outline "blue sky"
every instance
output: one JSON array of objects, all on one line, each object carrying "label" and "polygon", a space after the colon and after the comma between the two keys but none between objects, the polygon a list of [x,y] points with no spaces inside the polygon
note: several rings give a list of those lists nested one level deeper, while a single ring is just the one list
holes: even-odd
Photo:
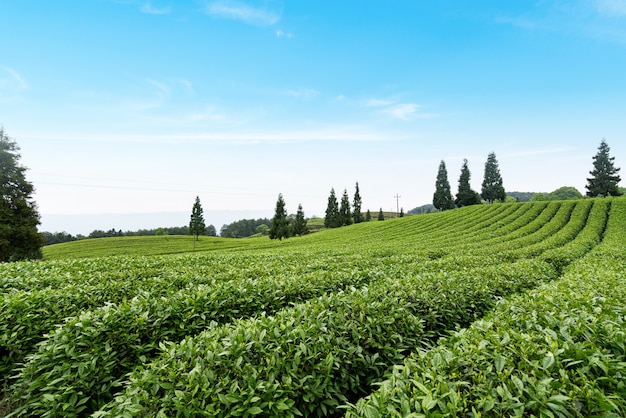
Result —
[{"label": "blue sky", "polygon": [[626,0],[520,1],[443,0],[439,1],[209,0],[204,1],[132,0],[1,0],[0,9],[0,124],[19,145],[42,217],[42,229],[77,231],[77,226],[47,222],[57,215],[94,216],[82,233],[98,228],[137,229],[132,226],[98,225],[97,215],[177,212],[170,225],[185,225],[196,195],[200,196],[208,223],[221,224],[210,219],[210,211],[245,210],[271,217],[278,194],[283,194],[290,213],[301,203],[307,216],[323,216],[330,188],[352,195],[358,180],[365,210],[395,210],[397,193],[404,211],[432,201],[438,165],[444,159],[455,194],[463,158],[468,158],[474,189],[479,190],[488,153],[495,151],[507,191],[551,191],[562,186],[574,186],[582,192],[601,138],[606,138],[619,167],[626,162]]}]

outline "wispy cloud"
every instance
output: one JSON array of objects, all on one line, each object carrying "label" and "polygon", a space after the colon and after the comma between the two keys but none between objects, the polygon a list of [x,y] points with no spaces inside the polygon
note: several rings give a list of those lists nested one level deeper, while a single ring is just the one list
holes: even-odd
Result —
[{"label": "wispy cloud", "polygon": [[264,2],[262,7],[256,7],[244,2],[232,0],[219,0],[214,1],[207,5],[206,12],[210,15],[217,17],[239,20],[249,24],[261,26],[270,26],[275,24],[280,20],[282,12],[282,6],[273,2]]},{"label": "wispy cloud", "polygon": [[171,8],[170,6],[166,6],[158,7],[154,6],[150,3],[144,3],[140,9],[142,13],[144,13],[158,15],[162,15],[171,13]]},{"label": "wispy cloud", "polygon": [[376,98],[372,99],[369,99],[364,102],[364,106],[368,107],[377,108],[380,113],[388,117],[395,119],[407,121],[422,118],[428,118],[435,117],[435,115],[431,113],[425,113],[420,111],[422,107],[415,103],[401,103],[391,99],[381,99]]},{"label": "wispy cloud", "polygon": [[517,16],[513,17],[504,15],[497,15],[495,18],[495,22],[499,24],[510,25],[522,29],[529,30],[533,30],[537,29],[541,26],[539,22],[530,18],[521,16]]},{"label": "wispy cloud", "polygon": [[0,88],[6,89],[19,90],[25,90],[29,88],[29,86],[25,79],[18,72],[11,68],[7,67],[3,67],[2,69],[4,76],[0,73]]},{"label": "wispy cloud", "polygon": [[285,38],[290,39],[294,37],[293,33],[289,32],[286,32],[280,29],[277,29],[275,33],[277,38]]},{"label": "wispy cloud", "polygon": [[595,6],[598,11],[603,14],[608,16],[619,17],[626,17],[626,0],[595,0]]},{"label": "wispy cloud", "polygon": [[319,91],[309,88],[302,88],[300,89],[289,89],[284,91],[283,94],[287,96],[299,99],[308,100],[312,99],[319,95]]}]

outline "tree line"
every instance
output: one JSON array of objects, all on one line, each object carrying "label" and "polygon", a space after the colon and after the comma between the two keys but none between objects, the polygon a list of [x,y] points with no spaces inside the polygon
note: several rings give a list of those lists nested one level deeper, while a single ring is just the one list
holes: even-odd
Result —
[{"label": "tree line", "polygon": [[[83,236],[74,237],[66,233],[39,233],[37,228],[40,223],[40,216],[32,195],[35,187],[25,177],[26,168],[20,164],[19,145],[5,134],[4,128],[0,126],[0,262],[42,258],[41,247],[47,242],[66,242]],[[485,164],[485,173],[480,194],[470,188],[471,175],[465,159],[461,170],[458,192],[453,200],[444,160],[440,163],[432,204],[440,211],[484,202],[505,201],[506,196],[495,153],[491,152]],[[287,216],[283,195],[279,194],[274,217],[268,224],[265,220],[249,222],[237,222],[231,227],[222,228],[222,232],[231,236],[245,236],[254,228],[257,233],[267,233],[271,239],[279,239],[303,235],[309,232],[301,203],[296,215]],[[586,197],[620,196],[624,192],[618,185],[621,180],[619,174],[620,168],[616,167],[607,142],[603,139],[593,160],[593,169],[587,179]],[[345,189],[339,203],[332,187],[323,224],[330,229],[370,220],[370,212],[362,214],[360,190],[357,182],[352,204]],[[196,197],[188,227],[177,228],[159,228],[126,233],[112,229],[108,231],[95,230],[88,237],[173,234],[186,233],[194,236],[196,241],[200,235],[216,235],[215,227],[205,225],[199,198]],[[555,198],[555,195],[547,194],[536,198]],[[377,219],[385,220],[381,208]]]}]

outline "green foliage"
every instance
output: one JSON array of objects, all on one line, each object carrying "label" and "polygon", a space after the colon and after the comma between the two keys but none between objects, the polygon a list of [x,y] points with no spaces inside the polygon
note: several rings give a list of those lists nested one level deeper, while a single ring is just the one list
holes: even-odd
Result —
[{"label": "green foliage", "polygon": [[471,175],[468,165],[468,160],[464,158],[459,179],[458,193],[457,191],[455,202],[456,206],[461,207],[473,205],[481,203],[481,199],[478,193],[471,189],[470,181]]},{"label": "green foliage", "polygon": [[[0,371],[6,389],[4,410],[19,416],[191,416],[217,415],[336,416],[344,410],[382,416],[401,416],[428,407],[432,415],[471,416],[473,408],[483,416],[516,416],[504,391],[516,397],[514,375],[530,392],[547,394],[520,401],[529,415],[557,414],[546,405],[560,398],[564,409],[581,404],[580,415],[622,414],[623,388],[614,385],[624,360],[612,352],[616,361],[601,376],[577,363],[566,363],[567,384],[559,371],[550,377],[567,389],[565,396],[582,389],[574,404],[543,388],[536,364],[550,371],[561,364],[562,355],[553,349],[554,363],[543,350],[535,357],[509,358],[507,352],[492,351],[491,328],[484,328],[467,347],[478,347],[478,356],[464,363],[465,349],[455,352],[451,361],[466,365],[448,374],[447,365],[426,369],[412,363],[428,357],[459,335],[472,334],[485,314],[504,305],[532,310],[526,318],[504,311],[485,320],[495,323],[508,315],[521,333],[507,349],[514,350],[531,331],[545,326],[536,319],[574,312],[566,306],[546,303],[571,298],[555,292],[540,303],[526,302],[524,291],[569,279],[558,292],[575,291],[592,277],[601,297],[605,297],[603,276],[610,282],[606,289],[621,286],[611,278],[623,268],[626,199],[585,199],[569,201],[478,205],[428,215],[400,218],[327,230],[283,242],[260,239],[237,240],[203,237],[197,244],[202,253],[171,256],[91,258],[0,264]],[[55,245],[46,248],[108,243],[121,246],[119,252],[150,251],[151,244],[174,251],[179,236],[102,238]],[[404,374],[389,397],[380,395],[379,384],[408,365],[407,370],[428,370],[405,377],[429,389],[432,398],[404,393]],[[570,322],[526,344],[520,352],[527,353],[549,334],[550,344],[567,345],[559,331]],[[608,335],[607,321],[593,313],[598,322],[585,322],[583,328],[588,335]],[[585,405],[601,405],[612,401],[618,408],[593,409]],[[429,376],[442,376],[433,390]],[[592,268],[576,270],[593,257]],[[528,375],[513,374],[513,364]],[[443,384],[455,385],[460,382],[450,394]],[[617,347],[620,343],[611,337],[605,340]],[[594,353],[613,348],[601,345]],[[623,315],[612,321],[620,326]],[[613,259],[621,261],[613,271]]]},{"label": "green foliage", "polygon": [[362,212],[362,199],[360,193],[358,182],[357,182],[355,187],[355,191],[353,201],[353,219],[355,224],[363,222],[364,218]]},{"label": "green foliage", "polygon": [[489,203],[492,203],[496,201],[504,201],[506,197],[505,190],[503,186],[503,181],[500,172],[498,163],[494,152],[491,152],[488,156],[485,166],[484,178],[482,184],[482,190],[481,195],[483,199]]},{"label": "green foliage", "polygon": [[265,225],[269,229],[271,225],[271,220],[264,218],[257,219],[242,219],[223,226],[220,232],[220,236],[226,238],[240,238],[249,237],[259,232],[258,229],[261,225]]},{"label": "green foliage", "polygon": [[379,221],[383,221],[385,219],[384,216],[382,209],[382,207],[381,207],[378,214],[377,220]]},{"label": "green foliage", "polygon": [[333,187],[331,190],[328,200],[327,208],[325,213],[325,217],[324,226],[327,228],[336,228],[342,226],[342,221],[339,210],[339,204],[336,197],[335,192]]},{"label": "green foliage", "polygon": [[447,169],[443,160],[440,163],[436,180],[435,191],[433,198],[433,204],[435,208],[441,211],[452,209],[454,208],[454,202],[452,197],[450,185],[448,179]]},{"label": "green foliage", "polygon": [[310,232],[307,226],[307,221],[305,217],[303,209],[301,204],[299,204],[297,213],[294,221],[293,228],[293,234],[297,236],[302,236]]},{"label": "green foliage", "polygon": [[345,226],[350,225],[353,223],[352,213],[351,213],[349,197],[347,191],[348,190],[344,190],[341,201],[339,211],[339,217],[341,221],[341,226]]},{"label": "green foliage", "polygon": [[35,204],[32,199],[33,187],[26,179],[25,174],[26,168],[19,164],[20,155],[18,153],[20,147],[5,134],[4,129],[0,126],[0,262],[41,258],[41,248],[44,242],[43,238],[36,229],[39,224],[39,215]]},{"label": "green foliage", "polygon": [[197,241],[200,235],[204,235],[206,230],[203,215],[203,210],[198,195],[195,200],[194,204],[192,208],[192,212],[189,226],[189,230],[190,234],[194,235],[194,239]]},{"label": "green foliage", "polygon": [[282,240],[282,238],[287,238],[290,236],[289,225],[289,221],[287,217],[287,213],[285,207],[285,203],[282,194],[279,194],[276,205],[274,218],[273,217],[269,231],[269,235],[270,239],[275,239]]},{"label": "green foliage", "polygon": [[349,407],[346,416],[389,417],[414,416],[434,417],[445,416],[536,416],[554,417],[624,416],[626,412],[626,390],[623,379],[626,369],[626,324],[623,300],[626,296],[623,275],[626,263],[622,255],[624,249],[623,226],[626,221],[626,200],[613,202],[604,241],[586,255],[569,266],[561,279],[544,285],[533,291],[513,297],[498,304],[494,312],[466,329],[458,331],[431,349],[417,352],[398,366],[376,392]]},{"label": "green foliage", "polygon": [[618,185],[621,179],[618,173],[621,169],[614,166],[614,157],[609,157],[610,148],[605,140],[603,139],[598,149],[598,153],[593,158],[593,164],[594,168],[590,173],[593,177],[587,178],[588,184],[586,185],[587,191],[587,196],[594,197],[617,196],[621,195]]},{"label": "green foliage", "polygon": [[564,186],[549,193],[536,193],[532,196],[531,201],[538,201],[561,200],[569,200],[582,199],[583,196],[576,188],[568,186]]}]

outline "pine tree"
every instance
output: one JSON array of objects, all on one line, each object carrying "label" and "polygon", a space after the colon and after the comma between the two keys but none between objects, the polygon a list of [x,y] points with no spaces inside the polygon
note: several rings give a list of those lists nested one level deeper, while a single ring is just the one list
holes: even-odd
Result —
[{"label": "pine tree", "polygon": [[362,205],[362,200],[360,194],[358,181],[356,184],[354,197],[353,202],[353,219],[355,224],[363,222],[363,216],[361,211]]},{"label": "pine tree", "polygon": [[593,158],[593,163],[594,169],[589,173],[593,176],[587,179],[588,184],[586,185],[587,191],[586,195],[590,197],[605,196],[617,196],[621,195],[618,186],[621,179],[618,173],[620,169],[614,166],[614,157],[609,157],[610,148],[604,138],[598,148],[598,152]]},{"label": "pine tree", "polygon": [[289,238],[289,222],[287,217],[287,213],[285,207],[285,203],[282,194],[279,194],[275,210],[275,214],[271,222],[269,233],[270,239],[277,239],[282,240],[282,238]]},{"label": "pine tree", "polygon": [[298,209],[294,223],[293,228],[293,235],[301,236],[309,232],[307,225],[307,221],[305,218],[302,206],[303,205],[299,204]]},{"label": "pine tree", "polygon": [[385,219],[384,216],[382,209],[383,208],[380,208],[377,220],[379,221],[383,221]]},{"label": "pine tree", "polygon": [[371,213],[369,209],[368,209],[365,216],[365,222],[370,222],[371,220]]},{"label": "pine tree", "polygon": [[433,197],[433,204],[437,209],[442,211],[452,209],[454,208],[454,202],[451,194],[451,190],[450,185],[448,179],[447,170],[443,159],[440,163],[436,180],[436,190]]},{"label": "pine tree", "polygon": [[403,208],[401,208],[399,216],[400,218],[404,217],[404,213]]},{"label": "pine tree", "polygon": [[4,133],[4,129],[0,126],[0,262],[42,258],[41,248],[45,242],[42,235],[38,233],[37,227],[40,223],[39,216],[36,205],[31,196],[34,191],[33,185],[25,179],[26,168],[19,164],[19,146]]},{"label": "pine tree", "polygon": [[335,228],[341,226],[341,219],[339,215],[339,205],[335,193],[334,188],[332,188],[328,199],[328,203],[325,215],[324,226],[328,228]]},{"label": "pine tree", "polygon": [[481,195],[484,200],[490,203],[497,201],[503,201],[506,199],[506,195],[503,183],[495,153],[491,152],[488,156],[488,158],[485,164],[485,170]]},{"label": "pine tree", "polygon": [[351,214],[349,197],[347,192],[344,188],[344,193],[343,193],[340,205],[339,211],[339,215],[341,222],[341,226],[345,226],[353,224],[352,214]]},{"label": "pine tree", "polygon": [[189,233],[194,236],[195,241],[199,240],[199,236],[205,234],[206,228],[203,216],[203,210],[198,195],[192,208],[192,212],[189,227]]},{"label": "pine tree", "polygon": [[467,159],[464,159],[459,180],[458,192],[456,195],[455,205],[459,207],[468,206],[478,204],[482,201],[481,200],[480,195],[475,191],[471,189],[470,182],[471,173],[468,167],[468,163]]}]

